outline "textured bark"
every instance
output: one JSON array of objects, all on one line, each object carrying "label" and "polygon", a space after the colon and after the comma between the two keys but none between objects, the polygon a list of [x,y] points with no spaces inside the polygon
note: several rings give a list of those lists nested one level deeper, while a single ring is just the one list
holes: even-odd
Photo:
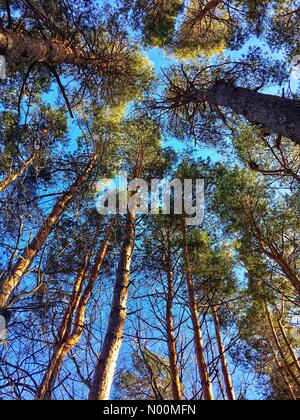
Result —
[{"label": "textured bark", "polygon": [[[96,363],[91,389],[89,395],[89,400],[107,400],[109,399],[117,362],[123,339],[123,335],[124,327],[127,315],[127,304],[130,282],[130,273],[132,260],[135,244],[135,237],[136,209],[128,210],[124,232],[124,239],[121,247],[119,261],[116,275],[116,279],[110,313],[105,337],[101,352]],[[143,157],[143,150],[138,149],[136,159],[136,164],[132,179],[138,178],[142,169]],[[137,192],[131,192],[131,199],[135,194]]]},{"label": "textured bark", "polygon": [[189,257],[189,251],[186,236],[186,227],[184,222],[181,224],[183,225],[184,249],[184,261],[189,300],[189,305],[190,309],[193,328],[194,338],[194,344],[198,367],[202,385],[203,392],[203,396],[205,400],[214,400],[212,384],[209,374],[208,369],[205,358],[205,354],[203,340],[203,336],[200,323],[197,305],[195,297],[194,283],[193,280]]},{"label": "textured bark", "polygon": [[[250,122],[259,125],[271,133],[277,133],[289,138],[296,143],[300,145],[300,101],[271,95],[264,94],[251,90],[234,86],[225,82],[219,82],[209,91],[204,95],[208,101],[214,104],[230,108],[235,114],[242,115]],[[203,101],[203,93],[199,93],[199,99]]]},{"label": "textured bark", "polygon": [[213,315],[215,327],[219,353],[223,377],[225,383],[228,400],[232,401],[236,400],[235,395],[232,379],[229,371],[226,356],[226,354],[221,334],[220,324],[219,320],[218,309],[219,308],[215,307],[213,309]]},{"label": "textured bark", "polygon": [[23,164],[18,171],[15,172],[8,176],[7,178],[0,182],[0,192],[2,192],[18,178],[19,178],[30,165],[33,161],[35,157],[35,154],[32,154],[30,158],[26,161]]},{"label": "textured bark", "polygon": [[[83,330],[84,324],[86,307],[96,282],[104,259],[107,252],[114,222],[110,226],[103,242],[97,255],[93,269],[87,285],[82,294],[82,292],[87,266],[87,259],[77,278],[74,287],[70,306],[67,311],[61,325],[58,336],[59,343],[56,347],[47,370],[36,395],[36,399],[41,400],[46,400],[51,399],[52,391],[64,361],[69,352],[74,348],[81,338]],[[72,324],[74,325],[72,332],[70,331]]]},{"label": "textured bark", "polygon": [[1,284],[0,293],[0,308],[3,308],[9,300],[14,290],[19,284],[24,275],[26,274],[34,259],[46,242],[52,230],[67,206],[81,187],[82,183],[84,183],[95,166],[99,156],[95,154],[90,160],[82,173],[78,175],[75,181],[69,190],[58,200],[51,213],[44,222],[38,233],[25,250],[10,272]]},{"label": "textured bark", "polygon": [[175,334],[174,328],[173,313],[173,302],[174,296],[173,277],[173,273],[171,263],[171,258],[168,254],[168,267],[167,272],[168,288],[167,301],[166,314],[167,336],[167,340],[169,359],[170,368],[172,384],[172,390],[173,400],[182,400],[182,395],[181,384],[179,375],[178,362]]},{"label": "textured bark", "polygon": [[108,326],[101,352],[96,364],[89,400],[108,400],[110,395],[111,388],[118,358],[123,338],[123,333],[126,316],[128,293],[130,281],[130,270],[135,240],[135,214],[129,212],[127,216],[125,231],[125,236],[120,253],[119,263],[116,276],[116,280]]},{"label": "textured bark", "polygon": [[79,46],[69,42],[68,40],[64,41],[56,39],[51,39],[33,38],[21,32],[16,32],[9,30],[6,31],[0,30],[0,54],[5,56],[8,63],[20,64],[43,63],[56,65],[63,64],[70,64],[80,68],[89,65],[96,68],[103,73],[113,71],[117,71],[118,67],[115,62],[99,55],[87,51]]},{"label": "textured bark", "polygon": [[76,307],[78,305],[79,299],[87,269],[87,259],[80,270],[74,284],[73,291],[69,306],[66,312],[59,330],[57,338],[58,343],[55,348],[48,367],[45,373],[41,383],[37,391],[36,396],[36,400],[47,400],[51,399],[53,387],[62,365],[64,359],[65,347],[69,338],[68,335],[71,327],[73,314]]}]

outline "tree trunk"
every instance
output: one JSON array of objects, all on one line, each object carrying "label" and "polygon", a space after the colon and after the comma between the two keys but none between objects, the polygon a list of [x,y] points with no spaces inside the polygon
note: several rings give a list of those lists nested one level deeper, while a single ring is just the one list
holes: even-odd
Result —
[{"label": "tree trunk", "polygon": [[76,66],[80,68],[87,65],[93,66],[104,73],[118,70],[118,65],[111,60],[107,60],[104,53],[102,58],[100,54],[91,53],[78,45],[75,45],[68,40],[64,41],[56,39],[50,39],[34,38],[29,36],[22,32],[15,32],[11,30],[0,30],[0,54],[5,56],[9,63],[24,65],[34,63],[41,63],[57,65],[62,64],[68,64]]},{"label": "tree trunk", "polygon": [[[114,220],[110,226],[96,258],[92,272],[87,285],[81,296],[81,294],[87,268],[87,258],[85,263],[79,274],[74,286],[70,307],[66,313],[59,331],[59,343],[56,348],[52,357],[51,361],[36,395],[36,400],[46,400],[51,399],[52,391],[64,361],[67,355],[75,346],[79,341],[82,335],[84,324],[86,307],[97,279],[100,270],[107,251],[114,223]],[[75,313],[74,326],[71,334],[70,331],[74,315]]]},{"label": "tree trunk", "polygon": [[221,334],[220,324],[219,320],[218,309],[217,307],[213,307],[213,315],[215,327],[218,346],[219,353],[220,357],[222,371],[226,388],[226,389],[228,400],[232,401],[236,400],[232,380],[228,367],[225,350]]},{"label": "tree trunk", "polygon": [[12,174],[7,177],[7,178],[0,182],[0,192],[2,192],[19,177],[24,173],[24,172],[30,165],[33,161],[35,157],[35,156],[34,152],[29,159],[23,163],[23,164],[19,170]]},{"label": "tree trunk", "polygon": [[96,364],[92,385],[89,396],[89,400],[108,400],[110,395],[111,388],[118,358],[123,338],[123,333],[126,316],[128,294],[130,282],[130,270],[135,241],[135,223],[136,217],[135,213],[128,212],[125,229],[125,237],[121,249],[118,270],[117,268],[116,280],[108,326],[101,352]]},{"label": "tree trunk", "polygon": [[168,257],[168,268],[167,272],[168,288],[167,301],[166,314],[167,336],[167,340],[169,359],[170,368],[172,384],[172,390],[173,400],[181,400],[182,398],[181,384],[179,376],[178,361],[174,328],[173,315],[173,301],[174,297],[173,276],[173,272],[171,264],[170,255]]},{"label": "tree trunk", "polygon": [[199,318],[197,305],[195,297],[194,285],[193,280],[192,273],[190,265],[189,256],[189,252],[186,235],[186,226],[183,220],[183,226],[184,250],[183,248],[184,256],[184,260],[188,292],[190,309],[193,328],[194,338],[194,342],[196,357],[203,390],[203,395],[205,400],[214,400],[212,384],[209,374],[205,358],[205,354],[203,341],[203,337],[200,323]]},{"label": "tree trunk", "polygon": [[99,157],[96,153],[90,160],[82,173],[78,175],[75,181],[71,187],[59,200],[54,207],[50,215],[47,217],[39,231],[12,269],[11,271],[3,281],[1,285],[0,294],[0,308],[2,308],[6,305],[14,290],[19,284],[23,276],[26,274],[34,259],[44,245],[56,223],[57,223],[61,215],[80,188],[82,184],[86,181],[90,173],[95,166]]},{"label": "tree trunk", "polygon": [[249,122],[259,125],[271,133],[277,133],[289,138],[296,143],[300,145],[300,101],[261,93],[252,90],[234,86],[225,82],[218,82],[214,87],[205,94],[199,92],[199,99],[202,100],[204,95],[209,102],[214,104],[230,108],[234,112],[239,115],[243,115]]},{"label": "tree trunk", "polygon": [[[134,209],[128,209],[125,226],[124,237],[120,252],[119,262],[116,275],[116,279],[110,313],[105,337],[102,349],[96,363],[93,380],[89,396],[89,400],[107,400],[109,399],[117,362],[123,339],[123,335],[124,327],[127,315],[127,304],[130,282],[130,272],[135,243],[136,203]],[[143,159],[143,150],[138,146],[136,157],[136,165],[133,174],[133,179],[138,178],[142,169]],[[131,193],[131,198],[136,196],[137,191]]]}]

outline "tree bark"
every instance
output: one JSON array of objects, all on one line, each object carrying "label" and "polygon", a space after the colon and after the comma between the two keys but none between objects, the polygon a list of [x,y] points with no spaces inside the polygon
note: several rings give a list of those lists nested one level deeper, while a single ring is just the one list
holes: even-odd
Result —
[{"label": "tree bark", "polygon": [[[130,282],[130,273],[135,241],[136,205],[134,209],[128,209],[124,233],[124,239],[121,247],[118,268],[117,267],[116,279],[110,313],[105,337],[101,352],[96,363],[92,384],[88,399],[91,400],[108,400],[109,398],[120,350],[122,344],[124,327],[127,316],[127,304]],[[138,178],[142,169],[143,159],[143,150],[138,146],[135,169],[133,173],[133,179]],[[136,192],[131,192],[131,198],[135,196]]]},{"label": "tree bark", "polygon": [[173,288],[173,272],[171,262],[171,258],[168,254],[168,261],[167,278],[168,282],[167,301],[166,314],[167,336],[167,340],[169,359],[170,368],[172,384],[172,390],[173,400],[182,400],[182,394],[180,378],[179,377],[178,360],[175,335],[174,329],[173,312],[174,286]]},{"label": "tree bark", "polygon": [[3,281],[0,290],[0,308],[4,308],[11,296],[14,290],[19,284],[24,275],[26,274],[34,259],[46,242],[52,230],[62,214],[81,186],[87,179],[90,173],[96,165],[99,155],[95,154],[89,161],[83,172],[79,175],[77,177],[70,189],[60,198],[53,208],[51,214],[47,217],[39,231],[35,237],[28,246],[14,266],[11,271]]},{"label": "tree bark", "polygon": [[19,64],[23,64],[40,63],[57,65],[62,64],[69,64],[80,68],[89,65],[94,67],[104,73],[113,71],[117,71],[121,64],[118,64],[112,60],[108,60],[107,57],[87,51],[79,45],[75,45],[68,40],[64,41],[56,39],[50,39],[34,38],[22,32],[17,32],[10,30],[0,30],[0,54],[5,56],[8,63]]},{"label": "tree bark", "polygon": [[225,82],[217,82],[213,88],[206,93],[200,92],[197,99],[202,101],[204,96],[211,103],[229,108],[235,113],[239,115],[243,115],[248,121],[254,124],[259,125],[271,133],[278,133],[292,140],[297,144],[300,144],[300,101],[261,93],[248,89],[234,86]]},{"label": "tree bark", "polygon": [[[64,360],[68,354],[75,346],[79,341],[82,335],[84,324],[86,307],[96,282],[104,259],[107,251],[114,223],[114,220],[110,226],[103,242],[97,255],[93,269],[87,285],[82,294],[83,285],[86,273],[88,260],[87,257],[85,263],[78,276],[74,286],[70,307],[67,311],[60,328],[58,336],[59,338],[59,344],[57,345],[46,372],[36,395],[36,400],[47,400],[51,399],[52,391],[63,364]],[[73,323],[74,326],[72,332],[69,331]],[[74,323],[72,322],[75,314]]]},{"label": "tree bark", "polygon": [[213,307],[213,315],[215,327],[218,346],[219,353],[220,357],[222,371],[226,388],[226,392],[227,394],[228,400],[232,401],[236,400],[235,395],[232,379],[229,371],[226,356],[226,354],[221,334],[220,324],[219,320],[218,309],[217,307]]},{"label": "tree bark", "polygon": [[193,280],[189,257],[189,252],[186,235],[186,227],[184,221],[182,223],[182,227],[184,242],[184,247],[183,251],[184,255],[184,261],[189,300],[189,305],[191,313],[192,325],[193,325],[194,341],[195,350],[199,372],[201,380],[203,392],[203,396],[205,400],[214,400],[212,384],[209,374],[208,369],[205,358],[205,354],[203,341],[203,337],[200,323],[199,318],[197,305],[195,297],[195,293]]},{"label": "tree bark", "polygon": [[136,217],[134,213],[129,212],[127,216],[125,231],[125,236],[120,253],[119,263],[116,276],[116,280],[108,326],[101,352],[96,364],[92,385],[89,396],[89,400],[108,400],[110,395],[111,388],[118,358],[123,338],[123,333],[126,316],[128,294],[130,282],[130,270],[135,241],[135,221]]},{"label": "tree bark", "polygon": [[35,156],[34,152],[29,159],[23,163],[23,164],[19,170],[14,173],[10,174],[7,178],[0,182],[0,192],[2,192],[18,178],[19,178],[30,165],[33,161],[35,157]]}]

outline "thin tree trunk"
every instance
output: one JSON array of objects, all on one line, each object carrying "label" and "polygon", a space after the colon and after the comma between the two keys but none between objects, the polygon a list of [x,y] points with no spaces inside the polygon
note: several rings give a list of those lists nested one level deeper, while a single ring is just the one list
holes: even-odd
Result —
[{"label": "thin tree trunk", "polygon": [[293,371],[287,359],[283,349],[279,341],[277,333],[274,326],[268,306],[268,305],[265,301],[265,307],[268,319],[271,329],[274,340],[276,344],[276,346],[280,354],[284,364],[290,376],[298,387],[300,388],[300,381],[299,379]]},{"label": "thin tree trunk", "polygon": [[118,65],[104,56],[87,51],[79,45],[75,45],[68,40],[64,41],[56,39],[52,39],[34,38],[22,32],[17,32],[10,30],[0,30],[0,54],[5,56],[9,63],[18,64],[22,64],[41,63],[58,65],[61,64],[70,64],[80,68],[87,65],[93,66],[103,73],[114,71],[118,71]]},{"label": "thin tree trunk", "polygon": [[173,272],[171,264],[171,258],[169,253],[168,257],[168,261],[167,278],[168,282],[167,301],[166,314],[167,336],[167,340],[169,359],[170,368],[172,384],[172,390],[173,400],[181,400],[182,398],[181,382],[180,381],[178,365],[178,358],[177,354],[175,334],[174,330],[173,311],[174,288],[173,285]]},{"label": "thin tree trunk", "polygon": [[0,182],[0,192],[2,192],[18,178],[19,178],[30,165],[33,161],[35,157],[35,156],[34,152],[29,159],[23,163],[23,164],[19,170],[12,174],[7,177],[7,178]]},{"label": "thin tree trunk", "polygon": [[63,360],[63,353],[66,342],[72,323],[72,319],[75,308],[78,304],[86,273],[87,267],[87,258],[84,264],[81,268],[74,284],[73,291],[71,299],[70,304],[66,312],[59,330],[58,335],[58,343],[55,348],[54,352],[51,358],[51,360],[36,394],[36,399],[41,400],[47,400],[51,399],[52,390],[56,379],[59,373]]},{"label": "thin tree trunk", "polygon": [[0,294],[0,308],[3,308],[9,300],[14,290],[19,284],[24,275],[26,274],[34,259],[46,242],[52,230],[58,221],[61,215],[65,210],[67,206],[74,197],[82,185],[87,179],[90,173],[96,165],[99,155],[95,154],[90,160],[82,173],[78,175],[75,181],[71,187],[58,201],[53,208],[51,214],[47,217],[39,231],[35,237],[28,246],[14,266],[11,271],[3,281],[1,285]]},{"label": "thin tree trunk", "polygon": [[[59,333],[59,339],[60,341],[55,350],[48,368],[36,395],[36,399],[41,400],[46,400],[50,399],[55,382],[59,374],[65,358],[68,354],[75,346],[79,341],[82,335],[84,324],[86,307],[97,279],[100,270],[107,251],[113,227],[115,222],[113,221],[110,226],[103,242],[97,255],[93,269],[87,285],[83,293],[81,294],[87,268],[88,259],[86,258],[85,264],[81,270],[75,283],[70,306],[63,320]],[[72,332],[70,332],[74,315],[75,317],[73,324],[74,326]]]},{"label": "thin tree trunk", "polygon": [[250,122],[254,124],[260,125],[265,129],[271,133],[277,133],[289,138],[296,143],[300,145],[300,101],[261,93],[248,89],[234,86],[225,82],[218,82],[214,87],[205,94],[199,92],[199,99],[202,100],[203,96],[207,96],[207,100],[216,105],[220,105],[229,108],[238,115],[242,115]]},{"label": "thin tree trunk", "polygon": [[218,308],[214,306],[213,309],[213,315],[215,327],[218,346],[219,353],[220,357],[222,371],[226,388],[226,389],[228,400],[232,401],[236,400],[235,395],[232,379],[229,371],[226,356],[226,354],[221,334],[220,323],[219,321]]},{"label": "thin tree trunk", "polygon": [[198,312],[197,303],[196,303],[194,286],[191,268],[189,258],[189,252],[186,235],[186,227],[184,221],[182,222],[183,227],[184,249],[183,248],[184,256],[184,260],[188,292],[190,309],[193,328],[194,338],[194,342],[196,357],[203,390],[203,395],[205,400],[214,400],[212,384],[209,374],[205,358],[205,353],[204,349],[203,338]]}]

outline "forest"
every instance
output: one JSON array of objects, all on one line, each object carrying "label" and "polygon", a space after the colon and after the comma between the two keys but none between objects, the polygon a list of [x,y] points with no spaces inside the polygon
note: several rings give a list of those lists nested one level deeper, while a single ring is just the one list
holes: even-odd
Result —
[{"label": "forest", "polygon": [[[300,0],[0,0],[0,400],[62,400],[193,401],[300,400]],[[151,185],[159,185],[156,196],[146,193]],[[191,223],[195,215],[201,216],[197,223]]]}]

